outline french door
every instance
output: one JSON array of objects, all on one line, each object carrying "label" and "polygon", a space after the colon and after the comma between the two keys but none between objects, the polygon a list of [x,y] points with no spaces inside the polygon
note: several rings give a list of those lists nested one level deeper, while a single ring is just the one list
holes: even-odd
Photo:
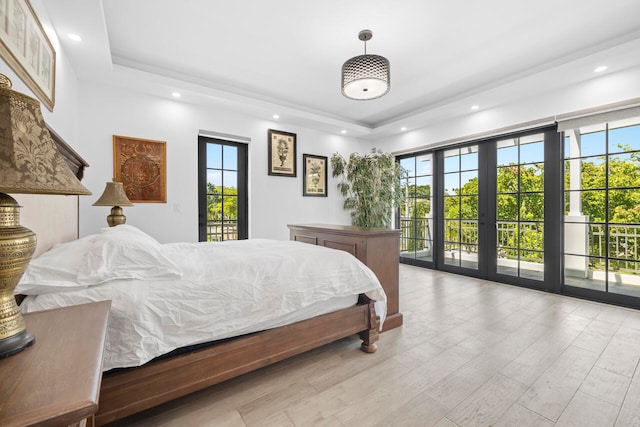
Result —
[{"label": "french door", "polygon": [[[407,194],[406,200],[399,212],[402,235],[401,261],[452,272],[540,289],[556,290],[560,283],[560,244],[562,205],[561,145],[554,127],[500,137],[399,159],[404,168],[415,162],[404,187]],[[427,201],[430,209],[422,209],[427,215],[420,216],[419,200]],[[423,239],[424,225],[431,226],[430,239]],[[419,164],[427,164],[423,159],[430,159],[429,167],[420,172]],[[419,253],[428,253],[430,258],[421,261]]]},{"label": "french door", "polygon": [[494,255],[487,259],[488,279],[545,290],[559,292],[561,280],[562,202],[562,167],[561,158],[562,148],[559,136],[554,127],[498,138],[488,143],[487,174],[488,199],[487,212],[488,221],[487,240],[487,251],[492,250]]},{"label": "french door", "polygon": [[479,181],[479,145],[469,145],[464,147],[445,150],[437,155],[441,161],[442,177],[440,189],[439,205],[441,214],[438,229],[440,238],[439,251],[439,264],[442,268],[463,269],[471,272],[479,270],[480,231],[479,208],[480,184],[485,181]]},{"label": "french door", "polygon": [[239,143],[207,137],[200,135],[199,140],[199,241],[220,241],[248,239],[248,144]]}]

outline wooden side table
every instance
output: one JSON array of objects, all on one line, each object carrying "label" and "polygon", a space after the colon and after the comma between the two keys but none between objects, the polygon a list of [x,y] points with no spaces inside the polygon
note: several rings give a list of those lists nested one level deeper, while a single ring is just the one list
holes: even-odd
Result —
[{"label": "wooden side table", "polygon": [[81,305],[25,314],[24,319],[28,331],[36,336],[36,342],[28,349],[0,361],[0,426],[57,426],[93,424],[93,416],[98,408],[98,400],[102,374],[102,360],[111,300]]},{"label": "wooden side table", "polygon": [[290,232],[290,240],[318,245],[349,252],[370,268],[377,276],[387,296],[387,316],[383,326],[382,332],[402,325],[403,317],[399,309],[399,246],[400,230],[393,230],[341,225],[310,224],[302,225],[288,225]]}]

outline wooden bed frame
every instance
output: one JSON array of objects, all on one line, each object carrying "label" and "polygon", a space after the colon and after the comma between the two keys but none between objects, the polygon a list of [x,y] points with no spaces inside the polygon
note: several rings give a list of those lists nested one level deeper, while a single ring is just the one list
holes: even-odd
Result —
[{"label": "wooden bed frame", "polygon": [[[374,301],[361,294],[357,305],[296,323],[234,338],[223,340],[201,348],[174,356],[158,358],[139,367],[116,370],[103,375],[100,391],[98,412],[93,420],[95,425],[104,425],[249,372],[354,334],[359,334],[363,342],[361,348],[364,352],[373,353],[377,348],[379,320],[375,313]],[[61,153],[74,172],[80,180],[87,163],[54,132],[50,129]],[[40,229],[53,235],[47,237],[47,247],[40,247],[42,253],[52,245],[77,238],[77,222],[75,236],[61,235],[58,227],[53,227],[48,224],[38,224],[41,220],[37,217],[30,226],[40,234]],[[57,209],[63,210],[64,218],[78,215],[78,206],[75,202],[72,207],[65,205]],[[51,211],[51,203],[42,206],[43,210]],[[43,204],[41,197],[35,200]]]},{"label": "wooden bed frame", "polygon": [[377,350],[379,318],[375,314],[374,301],[361,294],[358,305],[288,325],[219,342],[198,350],[168,358],[155,360],[139,367],[120,370],[104,374],[101,385],[98,411],[95,417],[95,425],[102,425],[112,422],[213,385],[357,333],[363,341],[360,349],[370,354]]}]

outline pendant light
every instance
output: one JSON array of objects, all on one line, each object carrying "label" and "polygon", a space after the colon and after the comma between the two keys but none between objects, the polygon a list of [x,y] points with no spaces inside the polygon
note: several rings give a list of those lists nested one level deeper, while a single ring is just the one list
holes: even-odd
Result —
[{"label": "pendant light", "polygon": [[390,88],[390,67],[389,62],[384,56],[366,54],[366,42],[372,38],[372,32],[369,30],[361,30],[357,38],[365,43],[364,55],[356,56],[346,61],[342,67],[342,93],[345,97],[356,100],[368,100],[381,97],[388,93]]}]

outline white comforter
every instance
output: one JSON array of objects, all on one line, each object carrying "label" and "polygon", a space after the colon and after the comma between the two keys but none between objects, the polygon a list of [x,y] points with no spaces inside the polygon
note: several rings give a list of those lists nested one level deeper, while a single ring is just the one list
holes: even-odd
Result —
[{"label": "white comforter", "polygon": [[[122,246],[105,244],[100,238],[104,233],[88,239],[75,274],[79,281],[75,286],[60,279],[50,288],[39,287],[37,268],[46,265],[45,261],[35,259],[33,271],[28,271],[17,292],[37,294],[27,297],[20,307],[27,312],[103,300],[113,300],[103,366],[104,371],[114,368],[138,366],[156,357],[180,347],[266,329],[289,323],[354,304],[358,294],[363,293],[377,301],[376,310],[383,320],[386,297],[375,275],[363,264],[346,252],[290,241],[253,240],[218,243],[180,243],[157,245],[156,257],[169,259],[172,271],[153,270],[153,262],[148,256]],[[142,273],[126,260],[137,260],[140,265],[148,264],[152,269]],[[75,264],[71,268],[65,266],[64,274],[74,275]],[[59,260],[66,253],[54,254],[51,261]],[[31,283],[36,290],[29,291]]]}]

